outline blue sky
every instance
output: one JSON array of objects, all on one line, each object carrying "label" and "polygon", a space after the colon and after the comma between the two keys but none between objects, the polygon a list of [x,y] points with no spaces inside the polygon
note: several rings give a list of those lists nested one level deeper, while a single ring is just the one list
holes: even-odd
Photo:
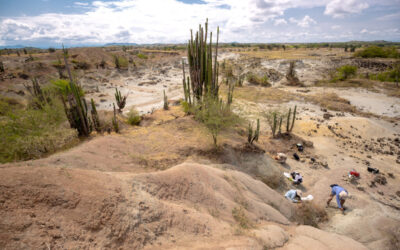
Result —
[{"label": "blue sky", "polygon": [[194,29],[208,17],[211,29],[215,30],[218,25],[221,30],[221,41],[226,42],[334,42],[356,40],[377,40],[400,41],[400,0],[208,0],[109,0],[87,1],[65,0],[0,0],[0,45],[58,46],[62,43],[72,46],[89,45],[98,45],[115,42],[146,43],[184,43],[189,36],[189,29]]}]

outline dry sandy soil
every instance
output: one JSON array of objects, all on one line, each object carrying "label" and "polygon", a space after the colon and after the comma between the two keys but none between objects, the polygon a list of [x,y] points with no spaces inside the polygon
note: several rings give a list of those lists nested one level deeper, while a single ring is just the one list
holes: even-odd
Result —
[{"label": "dry sandy soil", "polygon": [[[317,51],[308,51],[313,54],[299,63],[299,78],[307,87],[285,87],[283,77],[277,77],[271,89],[246,85],[236,89],[233,109],[248,120],[261,119],[261,136],[254,148],[246,145],[246,132],[239,126],[220,135],[219,148],[215,151],[211,139],[203,127],[190,116],[186,116],[178,105],[167,111],[160,110],[152,111],[162,105],[162,90],[166,88],[169,99],[179,99],[181,95],[181,55],[158,56],[134,68],[119,72],[111,68],[81,72],[80,82],[90,97],[94,97],[100,104],[98,109],[109,109],[115,85],[124,93],[129,93],[128,106],[134,105],[143,113],[149,113],[141,127],[126,127],[121,134],[95,135],[78,146],[43,159],[0,165],[0,249],[300,249],[396,249],[400,243],[400,160],[400,100],[378,89],[356,88],[311,87],[311,85],[325,76],[326,69],[334,67],[337,54],[327,51],[320,51],[327,62],[314,58]],[[285,108],[297,105],[298,115],[292,136],[273,139],[263,112],[276,107]],[[284,75],[288,65],[287,59],[270,59],[226,51],[220,58],[243,64],[245,73],[255,62],[257,70]],[[308,204],[292,204],[284,198],[284,192],[293,187],[289,181],[282,178],[282,172],[296,170],[302,173],[305,182],[300,187],[306,195],[311,194],[316,198]],[[344,186],[351,195],[346,204],[347,210],[345,216],[338,210],[334,201],[325,209],[326,201],[333,183]],[[4,79],[0,89],[17,98],[23,79]],[[301,225],[298,213],[310,207],[316,208],[316,212],[309,212],[317,227]],[[278,152],[285,152],[289,157],[285,165],[278,164],[270,157]],[[353,169],[361,173],[360,180],[352,181],[346,175]],[[380,174],[373,174],[367,171],[368,166],[380,169]],[[300,142],[306,146],[304,152],[298,152],[295,145]],[[302,160],[296,161],[291,157],[296,151]],[[76,53],[80,56],[92,53],[84,50]],[[13,65],[10,58],[4,65]],[[318,212],[323,218],[318,222]],[[336,98],[332,93],[346,100]]]}]

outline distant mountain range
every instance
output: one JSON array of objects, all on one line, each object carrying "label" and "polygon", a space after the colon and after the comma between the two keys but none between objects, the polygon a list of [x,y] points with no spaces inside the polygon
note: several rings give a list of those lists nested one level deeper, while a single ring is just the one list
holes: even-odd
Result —
[{"label": "distant mountain range", "polygon": [[[94,47],[115,46],[148,46],[173,45],[171,44],[156,43],[150,44],[149,44],[127,43],[108,43],[104,44],[85,44],[73,46],[65,45],[69,48],[74,47]],[[59,49],[63,47],[60,45],[55,46],[51,46],[19,45],[7,45],[5,46],[0,46],[0,49],[12,49],[33,48],[46,49],[51,48],[55,48]],[[316,42],[312,44],[321,43],[342,43],[363,44],[388,44],[395,43],[397,44],[399,42],[394,42],[382,40],[378,40],[374,41],[358,41],[336,42]],[[239,42],[234,41],[236,42],[227,42],[223,44],[242,44]],[[311,44],[312,42],[308,43],[295,43],[298,44]],[[262,44],[260,43],[244,43],[247,44]],[[281,43],[284,44],[294,44],[292,43]],[[270,43],[265,43],[268,44]]]}]

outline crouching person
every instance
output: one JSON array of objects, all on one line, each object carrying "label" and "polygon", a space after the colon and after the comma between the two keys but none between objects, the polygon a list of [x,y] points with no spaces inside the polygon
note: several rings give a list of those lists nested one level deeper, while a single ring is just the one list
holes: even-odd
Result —
[{"label": "crouching person", "polygon": [[297,172],[293,172],[292,171],[291,176],[293,180],[293,184],[297,185],[301,184],[303,180],[301,174]]},{"label": "crouching person", "polygon": [[301,190],[297,190],[291,189],[293,190],[289,190],[285,195],[286,198],[291,201],[296,203],[298,202],[302,202],[301,198],[302,194],[302,191]]},{"label": "crouching person", "polygon": [[334,196],[336,196],[336,201],[338,206],[340,210],[344,213],[345,207],[344,209],[344,204],[348,196],[348,191],[346,190],[342,187],[336,184],[333,184],[329,187],[331,187],[331,193],[327,202],[327,205],[328,207],[330,203]]}]

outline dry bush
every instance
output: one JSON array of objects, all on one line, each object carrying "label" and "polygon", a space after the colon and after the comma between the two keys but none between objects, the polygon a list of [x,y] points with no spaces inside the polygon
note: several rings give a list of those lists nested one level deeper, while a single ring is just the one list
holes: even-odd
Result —
[{"label": "dry bush", "polygon": [[249,72],[247,76],[247,81],[252,84],[258,85],[266,87],[270,87],[271,85],[267,76],[268,75],[259,76],[251,72]]},{"label": "dry bush", "polygon": [[392,228],[392,229],[387,231],[387,233],[389,240],[389,246],[388,246],[390,250],[395,250],[400,249],[400,228],[396,227],[397,228]]},{"label": "dry bush", "polygon": [[318,227],[318,224],[324,222],[328,220],[328,216],[324,208],[312,202],[303,202],[296,208],[295,212],[294,217],[293,219],[299,223],[305,225],[309,225],[314,227]]},{"label": "dry bush", "polygon": [[285,179],[284,179],[282,174],[278,171],[273,171],[268,174],[269,175],[258,176],[258,177],[262,182],[270,187],[270,188],[274,189],[278,189],[284,186],[285,186]]},{"label": "dry bush", "polygon": [[251,222],[247,217],[243,208],[241,207],[236,207],[232,209],[232,215],[235,220],[241,228],[246,229],[248,229],[252,227],[252,223]]}]

